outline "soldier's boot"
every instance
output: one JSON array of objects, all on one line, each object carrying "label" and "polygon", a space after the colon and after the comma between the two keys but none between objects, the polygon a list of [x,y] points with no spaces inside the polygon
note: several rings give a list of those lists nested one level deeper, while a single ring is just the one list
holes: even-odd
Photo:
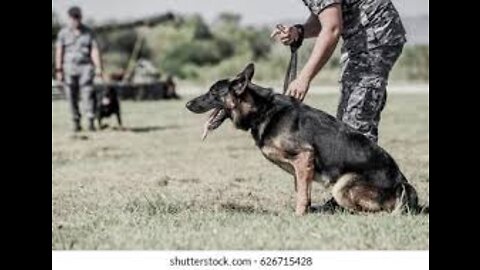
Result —
[{"label": "soldier's boot", "polygon": [[89,131],[96,131],[95,125],[94,122],[95,119],[91,118],[93,119],[89,119]]},{"label": "soldier's boot", "polygon": [[73,131],[75,132],[79,132],[83,129],[82,128],[80,124],[80,120],[75,120],[74,122],[74,126]]}]

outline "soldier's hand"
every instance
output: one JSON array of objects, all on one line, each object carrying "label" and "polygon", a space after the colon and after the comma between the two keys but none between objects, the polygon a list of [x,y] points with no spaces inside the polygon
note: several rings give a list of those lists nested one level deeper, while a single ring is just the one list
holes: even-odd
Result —
[{"label": "soldier's hand", "polygon": [[108,77],[103,71],[101,75],[100,75],[102,79],[104,82],[108,82]]},{"label": "soldier's hand", "polygon": [[299,38],[298,28],[292,26],[286,27],[280,24],[278,24],[274,30],[272,32],[270,36],[271,38],[275,38],[285,45],[289,45],[293,42]]},{"label": "soldier's hand", "polygon": [[107,77],[103,71],[104,70],[98,69],[95,72],[95,76],[99,79],[104,80],[102,81],[107,81]]},{"label": "soldier's hand", "polygon": [[56,74],[56,80],[60,82],[63,82],[64,76],[62,71],[57,71]]},{"label": "soldier's hand", "polygon": [[301,101],[303,101],[309,89],[309,81],[305,79],[303,79],[299,77],[291,82],[289,86],[286,94],[294,97],[300,100]]}]

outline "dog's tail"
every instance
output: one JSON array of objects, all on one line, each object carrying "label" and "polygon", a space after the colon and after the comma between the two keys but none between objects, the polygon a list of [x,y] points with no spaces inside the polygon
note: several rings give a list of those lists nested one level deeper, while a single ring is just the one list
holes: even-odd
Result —
[{"label": "dog's tail", "polygon": [[397,199],[396,206],[394,212],[408,213],[413,214],[429,214],[429,205],[424,206],[420,205],[418,201],[418,195],[414,187],[410,184],[408,182],[404,175],[400,173],[401,174],[401,178],[395,188],[395,196]]}]

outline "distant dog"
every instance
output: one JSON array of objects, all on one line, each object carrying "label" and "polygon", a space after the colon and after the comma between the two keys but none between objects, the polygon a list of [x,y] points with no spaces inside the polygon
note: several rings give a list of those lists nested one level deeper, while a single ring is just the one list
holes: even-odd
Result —
[{"label": "distant dog", "polygon": [[250,131],[258,147],[266,158],[294,176],[297,195],[295,214],[304,215],[311,205],[311,185],[314,180],[331,188],[333,197],[327,204],[355,211],[377,211],[416,212],[420,209],[418,205],[417,192],[407,181],[394,160],[385,150],[331,115],[304,104],[292,97],[274,93],[271,89],[266,89],[251,82],[254,72],[254,64],[250,64],[233,79],[217,81],[207,93],[187,102],[186,107],[194,113],[203,113],[214,109],[206,123],[203,138],[211,131],[219,127],[226,118],[230,118],[236,128]]},{"label": "distant dog", "polygon": [[97,108],[97,117],[99,128],[104,128],[107,126],[102,125],[102,120],[116,114],[117,121],[119,128],[123,128],[120,107],[120,102],[117,93],[116,89],[113,87],[106,87],[104,91],[101,92],[99,99],[99,104]]}]

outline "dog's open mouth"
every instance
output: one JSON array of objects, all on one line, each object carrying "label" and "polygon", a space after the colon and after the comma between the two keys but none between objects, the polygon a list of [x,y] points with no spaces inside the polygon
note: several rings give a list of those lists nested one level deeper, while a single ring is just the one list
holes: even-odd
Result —
[{"label": "dog's open mouth", "polygon": [[104,105],[109,105],[110,103],[110,99],[105,97],[103,98],[101,103]]},{"label": "dog's open mouth", "polygon": [[219,127],[227,117],[227,115],[226,111],[222,108],[215,108],[212,113],[211,113],[204,126],[204,128],[202,136],[202,140],[205,140],[209,132]]}]

